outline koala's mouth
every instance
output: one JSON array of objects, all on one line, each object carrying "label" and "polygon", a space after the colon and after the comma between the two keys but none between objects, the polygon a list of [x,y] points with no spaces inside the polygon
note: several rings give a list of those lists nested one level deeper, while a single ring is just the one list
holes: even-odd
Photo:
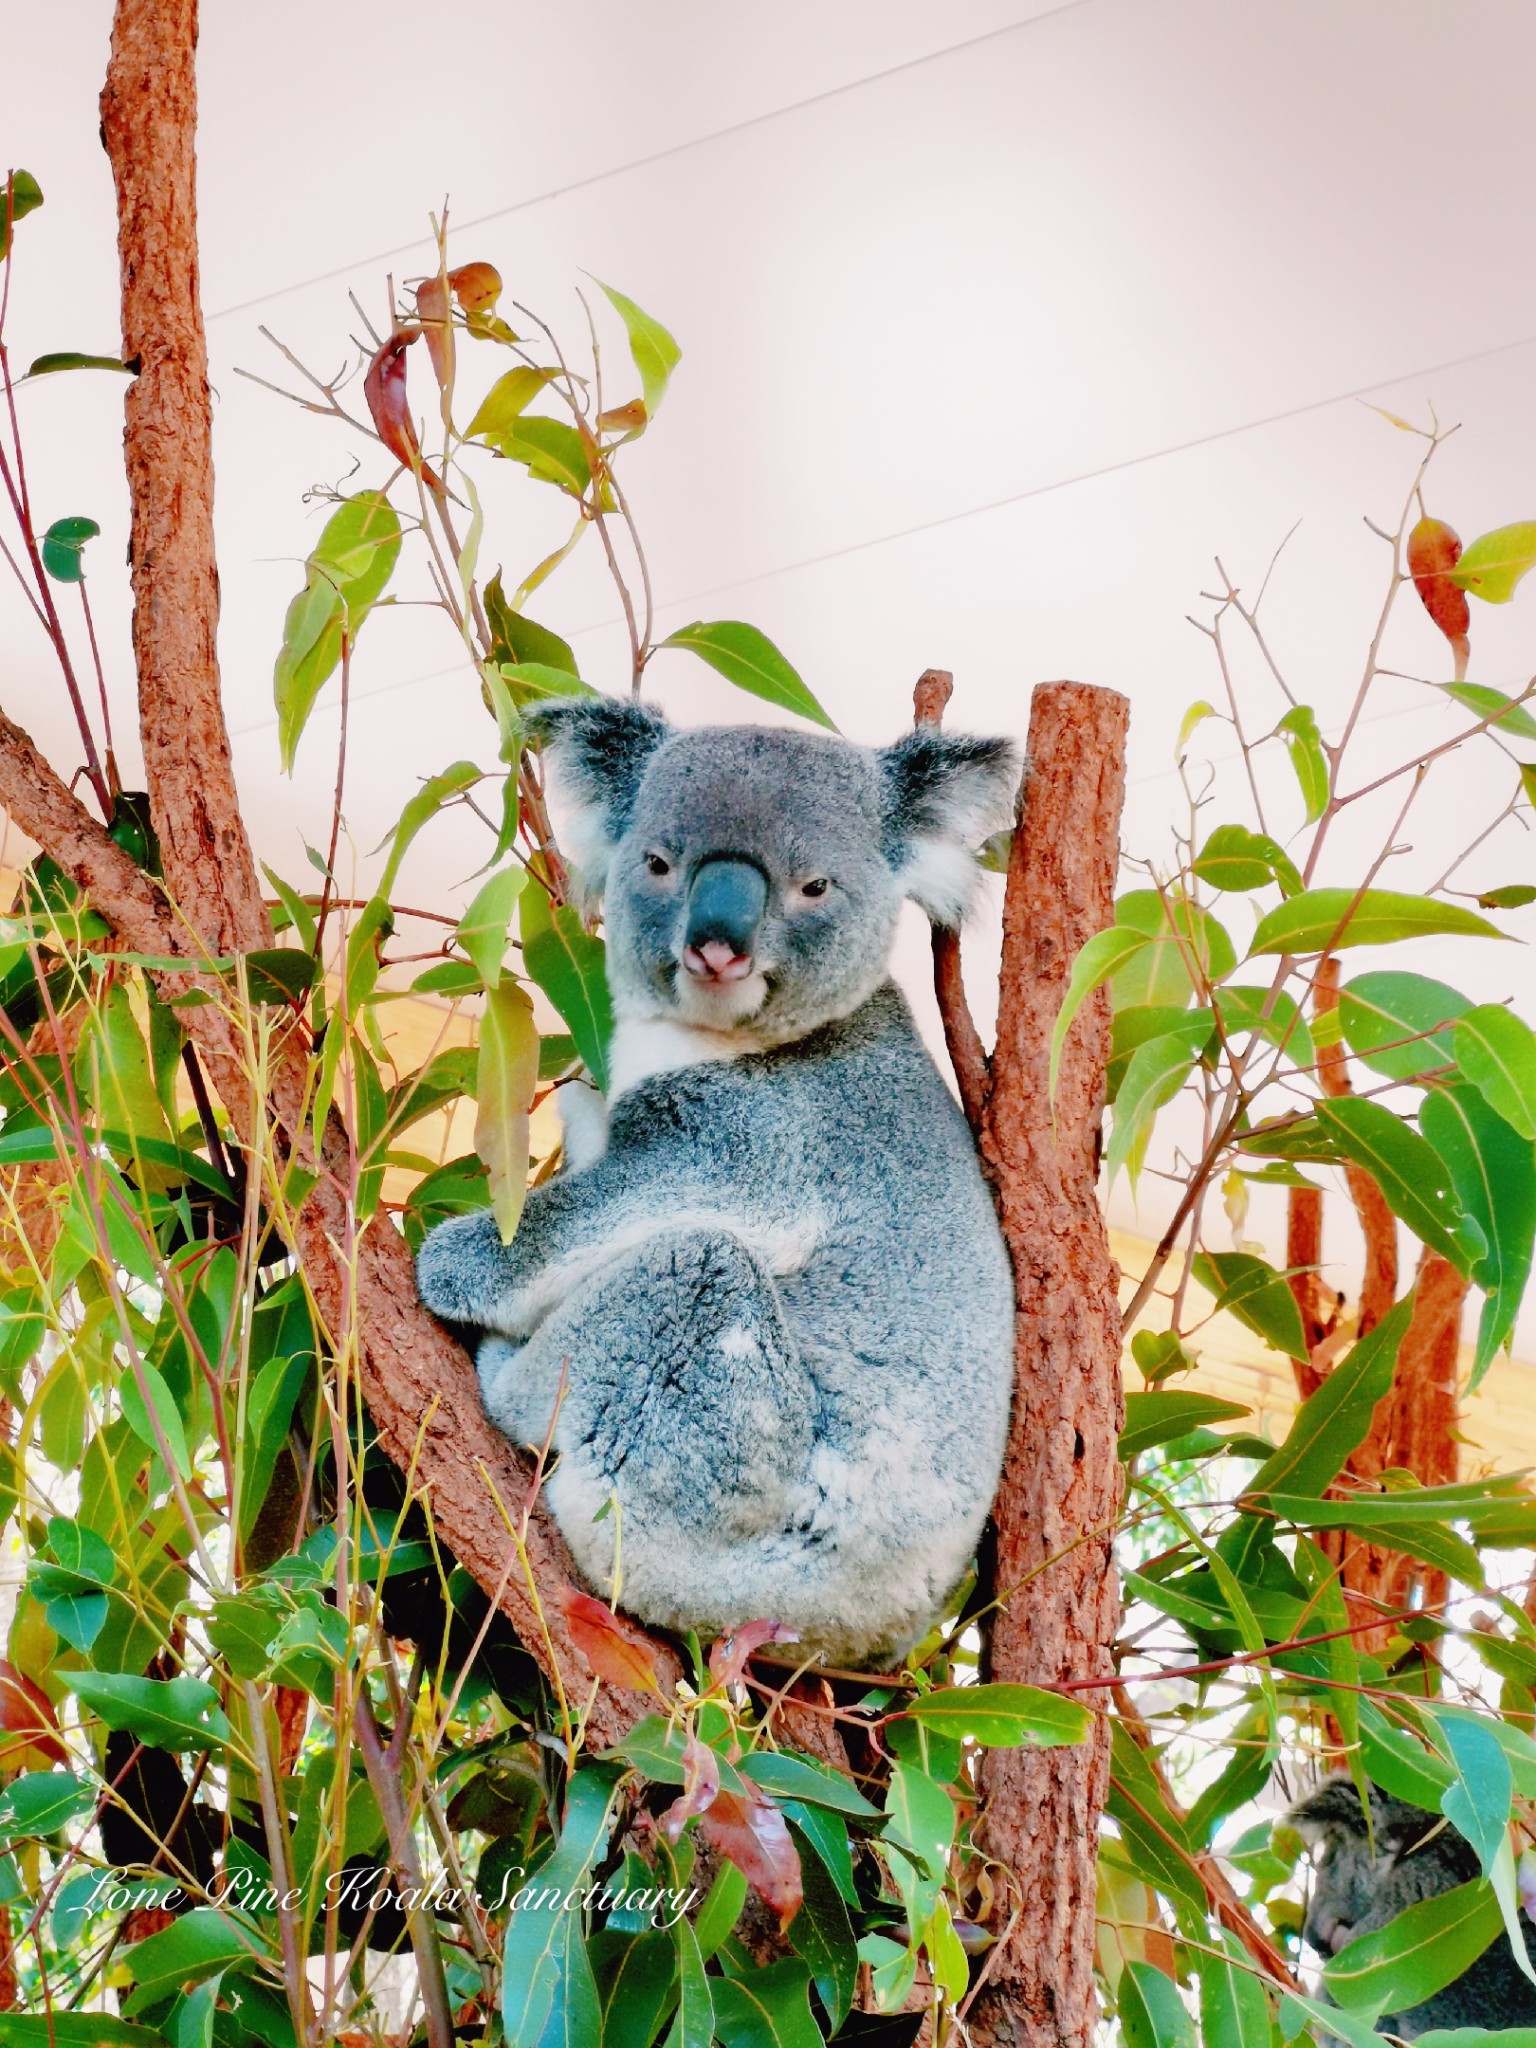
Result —
[{"label": "koala's mouth", "polygon": [[689,972],[681,961],[673,961],[668,969],[669,993],[673,1007],[685,1022],[721,1029],[730,1029],[756,1019],[771,1001],[779,985],[779,975],[770,967],[756,963],[731,979],[701,979]]}]

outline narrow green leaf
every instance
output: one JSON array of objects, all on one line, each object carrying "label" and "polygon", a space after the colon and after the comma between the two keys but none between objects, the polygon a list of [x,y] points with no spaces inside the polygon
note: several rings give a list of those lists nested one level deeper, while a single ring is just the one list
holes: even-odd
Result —
[{"label": "narrow green leaf", "polygon": [[1279,1491],[1320,1494],[1332,1481],[1369,1430],[1376,1403],[1390,1390],[1399,1346],[1411,1318],[1413,1299],[1411,1294],[1395,1305],[1377,1326],[1351,1348],[1297,1412],[1286,1439],[1251,1479],[1248,1491],[1256,1496]]},{"label": "narrow green leaf", "polygon": [[541,1866],[532,1899],[511,1916],[503,1953],[502,2010],[506,2048],[538,2048],[558,1998],[564,2011],[569,2009],[568,1993],[574,1977],[581,1991],[590,1986],[590,2011],[585,2017],[589,2032],[571,2034],[572,2047],[595,2040],[600,2023],[595,1985],[581,1935],[581,1913],[564,1910],[565,1896],[582,1892],[590,1869],[606,1845],[621,1772],[609,1765],[586,1765],[569,1779],[562,1829],[555,1848]]},{"label": "narrow green leaf", "polygon": [[1513,1792],[1513,1777],[1508,1757],[1485,1725],[1479,1720],[1457,1716],[1441,1719],[1440,1728],[1456,1771],[1456,1779],[1441,1798],[1440,1810],[1477,1852],[1483,1876],[1491,1881],[1495,1862],[1505,1845]]},{"label": "narrow green leaf", "polygon": [[118,1388],[123,1416],[136,1436],[154,1453],[162,1450],[156,1434],[157,1423],[175,1471],[184,1479],[191,1475],[191,1463],[183,1421],[170,1390],[158,1368],[141,1358],[126,1368]]},{"label": "narrow green leaf", "polygon": [[1491,603],[1509,603],[1520,580],[1536,562],[1536,522],[1517,522],[1487,532],[1470,542],[1447,573],[1450,581],[1469,594]]},{"label": "narrow green leaf", "polygon": [[257,1933],[225,1909],[197,1906],[169,1927],[128,1948],[124,1958],[134,1979],[134,1991],[124,2002],[125,2013],[134,2014],[154,2005],[170,1994],[236,1964],[269,1961],[268,1951]]},{"label": "narrow green leaf", "polygon": [[80,369],[94,369],[114,371],[130,375],[138,374],[133,366],[114,356],[84,353],[75,351],[59,351],[46,353],[34,359],[26,373],[27,379]]},{"label": "narrow green leaf", "polygon": [[608,1049],[613,1027],[611,998],[607,987],[604,942],[586,933],[576,912],[567,906],[554,907],[543,887],[531,882],[521,894],[520,916],[524,968],[529,977],[544,991],[570,1030],[578,1050],[600,1091],[606,1091],[608,1080]]},{"label": "narrow green leaf", "polygon": [[1486,920],[1459,905],[1432,898],[1383,890],[1315,889],[1282,902],[1261,919],[1250,948],[1250,957],[1268,954],[1308,954],[1437,934],[1507,938]]},{"label": "narrow green leaf", "polygon": [[491,876],[482,886],[461,919],[454,936],[475,965],[484,988],[494,991],[499,985],[511,918],[526,878],[525,870],[515,864]]},{"label": "narrow green leaf", "polygon": [[1133,1191],[1158,1110],[1177,1096],[1214,1031],[1214,1015],[1208,1008],[1186,1014],[1173,1029],[1143,1044],[1133,1053],[1117,1092],[1105,1168],[1111,1185],[1122,1167],[1127,1169]]},{"label": "narrow green leaf", "polygon": [[[666,2048],[709,2048],[715,2033],[715,2012],[711,1981],[706,1975],[698,1941],[693,1926],[686,1918],[679,1918],[673,1931],[678,1961],[678,2004],[675,2018],[666,2038]],[[574,2041],[570,2048],[587,2048],[584,2042]]]},{"label": "narrow green leaf", "polygon": [[1528,1280],[1536,1237],[1536,1158],[1531,1145],[1490,1109],[1485,1098],[1469,1087],[1441,1087],[1427,1093],[1420,1110],[1420,1128],[1446,1166],[1461,1205],[1482,1231],[1489,1248],[1472,1269],[1472,1278],[1486,1295],[1479,1327],[1471,1386],[1475,1388],[1495,1355],[1511,1338]]},{"label": "narrow green leaf", "polygon": [[915,1698],[906,1709],[907,1718],[954,1735],[968,1735],[984,1746],[1013,1747],[1023,1743],[1042,1746],[1072,1745],[1085,1739],[1092,1719],[1087,1709],[1075,1701],[1026,1685],[986,1684],[942,1689]]},{"label": "narrow green leaf", "polygon": [[212,1686],[186,1675],[164,1681],[118,1673],[72,1671],[64,1674],[70,1690],[112,1730],[129,1730],[145,1743],[178,1751],[206,1751],[229,1739],[229,1725]]},{"label": "narrow green leaf", "polygon": [[744,1874],[735,1863],[723,1862],[694,1923],[701,1954],[706,1962],[715,1954],[736,1926],[746,1900],[748,1885]]},{"label": "narrow green leaf", "polygon": [[587,446],[577,429],[563,420],[526,416],[511,420],[495,442],[501,456],[526,465],[532,480],[550,482],[575,498],[583,498],[592,484],[592,469]]},{"label": "narrow green leaf", "polygon": [[1492,1109],[1527,1140],[1536,1140],[1536,1036],[1524,1021],[1500,1005],[1484,1004],[1468,1010],[1457,1023],[1454,1036],[1456,1054],[1463,1074],[1482,1094]]},{"label": "narrow green leaf", "polygon": [[[602,1934],[594,1938],[592,1946],[596,1963],[602,2014],[600,2048],[651,2048],[676,1997],[676,1944],[670,1932],[656,1928],[631,1936]],[[734,1866],[727,1866],[727,1872],[734,1874]]]},{"label": "narrow green leaf", "polygon": [[733,621],[707,622],[698,621],[671,634],[660,647],[691,650],[739,689],[835,731],[835,725],[793,667],[769,638],[751,625]]},{"label": "narrow green leaf", "polygon": [[1251,1253],[1198,1253],[1192,1265],[1193,1276],[1215,1299],[1216,1310],[1229,1312],[1273,1348],[1304,1361],[1308,1355],[1300,1311],[1286,1281],[1271,1265]]},{"label": "narrow green leaf", "polygon": [[834,1770],[788,1754],[760,1749],[750,1752],[739,1765],[740,1774],[777,1799],[794,1799],[824,1807],[864,1820],[877,1820],[879,1811],[849,1780]]},{"label": "narrow green leaf", "polygon": [[724,2048],[822,2048],[823,2036],[811,2013],[808,1998],[809,1973],[804,1962],[792,1959],[751,1970],[740,1977],[713,1979],[715,2035]]},{"label": "narrow green leaf", "polygon": [[599,694],[570,671],[540,662],[527,661],[519,663],[502,663],[497,671],[507,685],[513,703],[518,712],[558,697],[593,696]]},{"label": "narrow green leaf", "polygon": [[526,410],[559,372],[521,364],[506,373],[493,384],[478,408],[465,431],[466,438],[481,438],[497,447]]},{"label": "narrow green leaf", "polygon": [[816,1855],[806,1853],[798,1839],[795,1844],[801,1855],[803,1902],[790,1925],[789,1938],[793,1948],[808,1966],[835,2033],[850,2010],[856,1985],[858,1963],[856,1939],[846,1906],[832,1878]]},{"label": "narrow green leaf", "polygon": [[671,375],[681,357],[681,350],[672,335],[628,297],[598,280],[600,287],[623,321],[635,366],[640,376],[647,418],[654,418],[664,396]]},{"label": "narrow green leaf", "polygon": [[446,805],[486,778],[473,762],[458,761],[441,773],[427,778],[418,793],[407,802],[390,834],[391,848],[388,861],[376,889],[376,898],[388,898],[406,851],[422,828]]},{"label": "narrow green leaf", "polygon": [[1092,992],[1111,978],[1134,955],[1150,944],[1149,936],[1141,930],[1117,924],[1095,935],[1086,942],[1075,957],[1067,989],[1053,1028],[1050,1052],[1049,1081],[1051,1093],[1054,1099],[1061,1052],[1068,1030],[1082,1004]]},{"label": "narrow green leaf", "polygon": [[1364,1098],[1346,1097],[1318,1102],[1318,1121],[1343,1152],[1373,1176],[1391,1208],[1422,1240],[1466,1274],[1488,1249],[1480,1227],[1461,1207],[1452,1186],[1450,1173],[1432,1146],[1382,1104]]},{"label": "narrow green leaf", "polygon": [[570,646],[559,636],[512,607],[504,592],[499,571],[485,587],[484,604],[492,641],[492,656],[497,663],[528,664],[557,669],[576,676],[578,665]]},{"label": "narrow green leaf", "polygon": [[1290,710],[1280,721],[1277,730],[1287,748],[1302,794],[1307,822],[1314,823],[1327,806],[1329,785],[1329,767],[1314,713],[1310,707],[1303,705]]},{"label": "narrow green leaf", "polygon": [[1456,1056],[1450,1025],[1470,1008],[1470,1000],[1439,980],[1397,971],[1361,975],[1341,989],[1338,1013],[1343,1036],[1353,1052],[1376,1071],[1398,1080],[1413,1079],[1426,1072],[1454,1065]]},{"label": "narrow green leaf", "polygon": [[1502,909],[1525,907],[1536,900],[1536,886],[1523,884],[1500,886],[1480,893],[1476,899],[1480,907]]},{"label": "narrow green leaf", "polygon": [[363,621],[386,587],[399,556],[401,536],[400,520],[383,492],[367,490],[343,501],[328,521],[306,562],[305,586],[289,607],[274,673],[274,696],[279,719],[280,754],[285,772],[291,773],[299,740],[321,689],[340,662],[344,635],[354,641]]},{"label": "narrow green leaf", "polygon": [[1223,1927],[1213,1933],[1220,1953],[1212,1953],[1209,1946],[1196,1957],[1200,1984],[1201,2039],[1204,2048],[1271,2048],[1272,2030],[1264,1980],[1235,1935]]},{"label": "narrow green leaf", "polygon": [[1503,1931],[1502,1913],[1490,1886],[1481,1878],[1407,1908],[1384,1928],[1349,1942],[1324,1968],[1323,1980],[1332,1997],[1346,2009],[1377,2014],[1410,2010],[1462,1975]]},{"label": "narrow green leaf", "polygon": [[1151,1964],[1134,1960],[1128,1962],[1121,1978],[1118,1997],[1118,2017],[1127,2048],[1196,2048],[1192,2019],[1171,1979]]},{"label": "narrow green leaf", "polygon": [[477,1105],[475,1147],[488,1170],[494,1214],[503,1245],[512,1243],[527,1192],[530,1109],[538,1078],[539,1042],[530,997],[520,984],[507,978],[487,993],[479,1030],[479,1053],[475,1090]]},{"label": "narrow green leaf", "polygon": [[1515,738],[1526,740],[1536,739],[1536,721],[1524,707],[1503,693],[1490,687],[1462,682],[1455,682],[1438,687],[1481,720],[1491,720],[1491,728]]},{"label": "narrow green leaf", "polygon": [[1240,1418],[1252,1412],[1246,1407],[1208,1395],[1176,1391],[1133,1393],[1125,1395],[1126,1421],[1119,1440],[1119,1456],[1127,1461],[1147,1450],[1176,1439],[1207,1423]]}]

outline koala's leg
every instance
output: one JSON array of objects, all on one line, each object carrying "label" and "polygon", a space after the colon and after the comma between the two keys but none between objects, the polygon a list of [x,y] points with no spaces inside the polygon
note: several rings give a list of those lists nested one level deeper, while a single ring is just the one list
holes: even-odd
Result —
[{"label": "koala's leg", "polygon": [[620,1510],[625,1600],[654,1613],[672,1575],[695,1577],[702,1550],[719,1554],[784,1527],[803,1484],[816,1426],[817,1394],[788,1332],[776,1282],[741,1241],[725,1230],[695,1229],[658,1234],[578,1287],[521,1347],[490,1337],[479,1352],[482,1387],[491,1419],[524,1442],[543,1442],[559,1399],[553,1434],[560,1461],[549,1483],[549,1499],[578,1560],[596,1583],[606,1586],[612,1567],[614,1517],[592,1518],[615,1496]]}]

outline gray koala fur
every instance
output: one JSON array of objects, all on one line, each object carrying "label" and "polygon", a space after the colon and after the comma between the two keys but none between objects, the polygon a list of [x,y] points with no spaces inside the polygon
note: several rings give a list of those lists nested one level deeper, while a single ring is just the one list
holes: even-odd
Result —
[{"label": "gray koala fur", "polygon": [[[1452,1890],[1480,1874],[1477,1853],[1459,1832],[1441,1817],[1370,1787],[1371,1819],[1369,1830],[1359,1792],[1347,1776],[1331,1777],[1291,1809],[1288,1818],[1318,1855],[1302,1937],[1326,1961],[1351,1941],[1379,1929],[1420,1900]],[[1462,1976],[1413,2009],[1380,2018],[1376,2030],[1411,2039],[1431,2030],[1473,2026],[1494,2029],[1536,2026],[1536,1986],[1520,1969],[1502,1932]],[[1536,1962],[1536,1930],[1525,1928],[1527,1951]]]},{"label": "gray koala fur", "polygon": [[[513,1438],[559,1451],[546,1495],[589,1582],[610,1594],[618,1539],[623,1604],[646,1621],[711,1636],[759,1616],[793,1627],[808,1650],[836,1660],[883,1660],[899,1654],[935,1620],[972,1558],[1000,1473],[1011,1391],[1012,1275],[969,1133],[886,970],[901,901],[910,894],[942,922],[957,921],[976,869],[970,847],[1011,819],[1019,762],[1008,743],[920,731],[879,752],[830,737],[750,727],[677,731],[636,701],[571,699],[544,707],[535,724],[572,811],[563,831],[590,896],[602,893],[615,1017],[608,1102],[566,1085],[566,1170],[530,1193],[513,1244],[503,1248],[488,1212],[450,1221],[430,1233],[417,1262],[422,1300],[440,1316],[485,1332],[477,1360],[487,1412]],[[738,918],[711,958],[742,948],[717,980],[696,948],[706,896]]]}]

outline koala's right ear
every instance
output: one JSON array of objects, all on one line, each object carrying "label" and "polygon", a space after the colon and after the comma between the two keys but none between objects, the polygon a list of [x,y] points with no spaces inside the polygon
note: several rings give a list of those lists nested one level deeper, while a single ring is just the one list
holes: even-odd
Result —
[{"label": "koala's right ear", "polygon": [[631,697],[576,696],[551,700],[524,716],[528,736],[542,744],[567,805],[562,836],[586,892],[594,901],[602,892],[613,852],[626,827],[649,759],[672,731],[661,713]]}]

